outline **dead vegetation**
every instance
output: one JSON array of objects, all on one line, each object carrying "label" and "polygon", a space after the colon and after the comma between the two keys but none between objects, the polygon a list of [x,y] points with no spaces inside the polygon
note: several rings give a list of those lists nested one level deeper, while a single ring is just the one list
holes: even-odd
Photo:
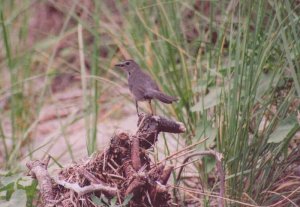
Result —
[{"label": "dead vegetation", "polygon": [[182,123],[174,121],[158,116],[152,116],[141,114],[139,119],[137,132],[133,135],[122,132],[115,134],[111,139],[109,147],[101,153],[97,153],[84,163],[74,164],[61,170],[57,177],[50,176],[47,170],[47,166],[50,158],[43,161],[31,161],[27,163],[31,175],[35,177],[38,181],[43,202],[41,206],[94,206],[92,196],[100,198],[103,194],[107,199],[117,198],[119,204],[121,204],[129,197],[133,197],[129,202],[129,206],[170,206],[170,200],[171,196],[166,185],[173,170],[173,166],[168,166],[162,163],[153,163],[147,150],[155,143],[160,132],[181,133],[185,131],[185,127]]}]

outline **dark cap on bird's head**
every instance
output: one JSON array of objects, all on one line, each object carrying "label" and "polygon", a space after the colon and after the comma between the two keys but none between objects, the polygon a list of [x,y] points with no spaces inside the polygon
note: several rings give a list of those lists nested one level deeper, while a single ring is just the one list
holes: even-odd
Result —
[{"label": "dark cap on bird's head", "polygon": [[135,63],[134,60],[130,59],[129,60],[125,60],[120,62],[117,64],[114,65],[117,67],[122,67],[129,66],[133,63]]}]

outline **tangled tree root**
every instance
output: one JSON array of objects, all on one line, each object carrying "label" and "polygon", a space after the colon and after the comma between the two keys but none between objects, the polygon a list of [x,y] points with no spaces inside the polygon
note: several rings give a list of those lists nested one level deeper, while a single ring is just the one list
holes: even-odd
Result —
[{"label": "tangled tree root", "polygon": [[[147,150],[157,141],[157,137],[160,132],[181,133],[185,131],[185,127],[182,123],[173,121],[159,116],[154,116],[142,114],[139,117],[137,134],[132,135],[122,132],[114,135],[111,139],[109,147],[101,153],[98,153],[84,163],[73,165],[60,171],[57,177],[50,177],[47,168],[49,158],[43,161],[31,161],[27,163],[31,175],[38,180],[40,193],[42,197],[43,206],[95,206],[93,200],[104,196],[109,199],[116,198],[118,204],[122,204],[128,197],[132,197],[128,205],[131,206],[169,206],[170,195],[167,189],[166,184],[174,167],[161,164],[156,165],[152,163]],[[102,202],[107,202],[105,198]]]}]

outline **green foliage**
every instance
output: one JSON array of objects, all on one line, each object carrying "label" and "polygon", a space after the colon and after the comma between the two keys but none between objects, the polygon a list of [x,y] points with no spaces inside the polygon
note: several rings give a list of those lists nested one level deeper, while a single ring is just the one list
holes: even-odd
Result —
[{"label": "green foliage", "polygon": [[0,197],[3,201],[0,201],[0,205],[3,206],[11,207],[16,206],[20,206],[29,207],[34,206],[35,201],[33,200],[37,198],[37,182],[30,177],[24,176],[21,174],[16,174],[12,175],[5,175],[0,178]]},{"label": "green foliage", "polygon": [[126,196],[122,204],[117,204],[117,197],[114,197],[111,199],[110,200],[106,198],[102,193],[100,197],[100,198],[94,195],[91,196],[93,203],[98,206],[117,207],[124,207],[128,205],[133,196],[133,194]]},{"label": "green foliage", "polygon": [[268,138],[268,143],[279,143],[284,142],[285,138],[286,139],[290,140],[295,134],[299,129],[299,124],[295,116],[290,116],[281,121],[280,122],[276,128],[270,135],[269,140]]},{"label": "green foliage", "polygon": [[21,207],[26,207],[26,203],[27,201],[26,196],[26,192],[23,190],[18,190],[14,191],[9,201],[5,202],[0,202],[1,206],[6,207],[12,207],[16,206]]},{"label": "green foliage", "polygon": [[191,109],[192,112],[203,112],[203,111],[211,108],[216,106],[220,104],[221,99],[222,87],[215,87],[210,89],[208,94],[203,97],[201,101],[195,104]]}]

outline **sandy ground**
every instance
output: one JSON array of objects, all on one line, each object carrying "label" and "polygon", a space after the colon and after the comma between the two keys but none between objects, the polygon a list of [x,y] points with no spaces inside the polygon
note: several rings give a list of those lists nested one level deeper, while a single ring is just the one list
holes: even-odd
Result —
[{"label": "sandy ground", "polygon": [[[33,135],[33,145],[32,149],[39,149],[33,153],[33,158],[38,159],[47,153],[60,161],[58,162],[65,163],[72,161],[70,160],[76,161],[87,156],[86,140],[87,134],[85,119],[82,115],[82,92],[79,88],[75,93],[73,88],[68,91],[64,91],[61,95],[59,92],[54,95],[53,100],[53,104],[45,105],[40,114],[39,122]],[[109,144],[110,138],[117,130],[127,130],[132,131],[136,128],[134,124],[137,120],[137,116],[133,112],[133,108],[126,109],[125,112],[126,116],[122,116],[122,107],[118,111],[120,118],[115,118],[108,115],[104,119],[102,115],[107,112],[101,110],[101,104],[98,116],[97,135],[97,149],[101,151],[103,149]],[[66,98],[64,94],[74,94]]]}]

